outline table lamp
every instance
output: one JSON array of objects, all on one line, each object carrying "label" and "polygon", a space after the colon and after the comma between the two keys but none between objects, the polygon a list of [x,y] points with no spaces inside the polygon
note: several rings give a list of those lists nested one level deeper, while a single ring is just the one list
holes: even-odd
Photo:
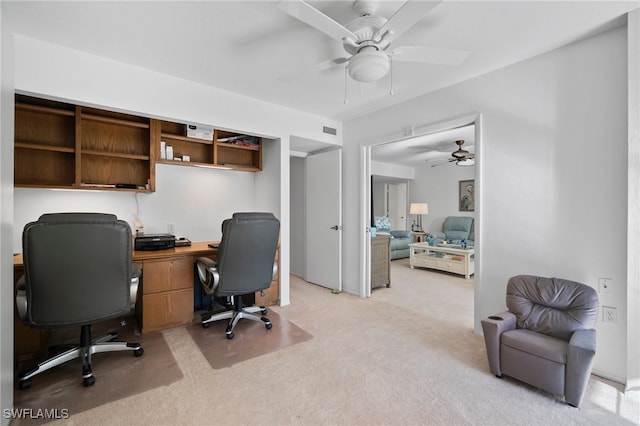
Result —
[{"label": "table lamp", "polygon": [[429,212],[427,203],[411,203],[410,206],[410,214],[415,214],[417,217],[417,230],[419,231],[423,231],[422,225],[422,221],[421,216],[428,213]]}]

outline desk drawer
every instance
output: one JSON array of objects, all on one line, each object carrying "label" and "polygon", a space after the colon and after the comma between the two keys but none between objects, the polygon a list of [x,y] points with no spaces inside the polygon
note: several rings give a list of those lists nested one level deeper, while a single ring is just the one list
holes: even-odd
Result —
[{"label": "desk drawer", "polygon": [[193,289],[187,290],[180,290],[169,292],[145,295],[143,297],[142,329],[143,333],[160,330],[179,325],[190,324],[193,319]]},{"label": "desk drawer", "polygon": [[175,258],[160,260],[145,260],[143,264],[142,279],[144,295],[168,291],[183,289],[192,289],[194,281],[194,260],[191,255],[186,257]]}]

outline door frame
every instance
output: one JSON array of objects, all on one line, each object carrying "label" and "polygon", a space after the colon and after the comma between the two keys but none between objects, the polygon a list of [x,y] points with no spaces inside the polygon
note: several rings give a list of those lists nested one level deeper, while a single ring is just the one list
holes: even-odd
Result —
[{"label": "door frame", "polygon": [[483,211],[482,198],[483,191],[482,146],[482,113],[476,113],[439,122],[427,124],[413,129],[419,131],[411,135],[389,141],[376,143],[369,145],[361,145],[361,206],[360,229],[362,230],[360,244],[361,250],[360,297],[371,297],[370,272],[371,259],[370,254],[370,229],[371,207],[371,151],[372,147],[398,142],[471,124],[475,125],[475,189],[476,199],[474,228],[476,235],[475,245],[476,249],[474,281],[474,333],[479,334],[480,315],[482,302],[481,298],[482,292],[482,251]]}]

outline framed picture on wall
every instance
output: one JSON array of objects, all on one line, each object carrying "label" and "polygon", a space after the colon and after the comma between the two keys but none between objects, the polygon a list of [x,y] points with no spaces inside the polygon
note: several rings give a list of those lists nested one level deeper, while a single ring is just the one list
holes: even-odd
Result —
[{"label": "framed picture on wall", "polygon": [[474,180],[463,180],[459,182],[459,211],[464,212],[473,212],[475,209],[475,185]]}]

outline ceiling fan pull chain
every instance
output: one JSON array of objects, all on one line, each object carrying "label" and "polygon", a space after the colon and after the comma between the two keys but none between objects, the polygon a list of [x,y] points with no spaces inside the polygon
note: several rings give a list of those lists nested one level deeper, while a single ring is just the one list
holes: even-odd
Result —
[{"label": "ceiling fan pull chain", "polygon": [[347,86],[348,80],[347,82],[348,76],[348,65],[346,65],[345,68],[345,87],[344,100],[344,104],[348,104],[348,97]]}]

